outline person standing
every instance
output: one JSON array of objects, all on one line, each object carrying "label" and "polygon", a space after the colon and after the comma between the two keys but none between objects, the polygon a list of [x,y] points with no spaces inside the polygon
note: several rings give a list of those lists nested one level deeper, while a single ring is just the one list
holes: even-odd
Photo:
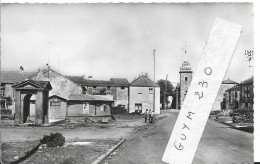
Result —
[{"label": "person standing", "polygon": [[151,110],[149,110],[148,115],[149,124],[151,121]]},{"label": "person standing", "polygon": [[147,123],[147,119],[149,114],[148,111],[148,110],[147,108],[144,114],[145,118],[145,123]]},{"label": "person standing", "polygon": [[150,113],[150,123],[156,123],[154,122],[155,120],[154,121],[155,113],[153,111]]}]

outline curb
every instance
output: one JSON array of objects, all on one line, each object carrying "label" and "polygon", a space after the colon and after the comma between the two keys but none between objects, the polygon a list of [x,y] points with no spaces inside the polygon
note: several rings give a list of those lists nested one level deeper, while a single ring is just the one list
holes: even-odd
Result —
[{"label": "curb", "polygon": [[125,142],[126,139],[124,138],[119,142],[118,142],[115,146],[110,149],[104,154],[97,158],[92,164],[99,164],[108,156],[116,149],[124,142]]}]

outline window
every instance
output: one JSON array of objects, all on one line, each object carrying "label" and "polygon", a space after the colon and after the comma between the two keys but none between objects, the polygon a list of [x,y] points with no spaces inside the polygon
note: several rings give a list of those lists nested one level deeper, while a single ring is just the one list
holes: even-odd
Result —
[{"label": "window", "polygon": [[235,98],[237,98],[237,92],[235,90]]},{"label": "window", "polygon": [[96,89],[96,86],[93,86],[94,89]]},{"label": "window", "polygon": [[149,91],[153,91],[153,88],[149,88]]},{"label": "window", "polygon": [[5,88],[3,87],[1,87],[1,96],[5,97]]},{"label": "window", "polygon": [[54,102],[56,101],[52,102],[50,102],[50,107],[56,108],[60,108],[61,106],[61,102],[59,101]]},{"label": "window", "polygon": [[125,89],[125,87],[121,87],[121,89]]},{"label": "window", "polygon": [[244,88],[244,93],[245,97],[250,97],[249,87],[248,86]]},{"label": "window", "polygon": [[187,81],[188,81],[188,77],[184,77],[184,80]]},{"label": "window", "polygon": [[102,108],[101,106],[101,112],[106,112],[107,108],[107,106],[105,104]]}]

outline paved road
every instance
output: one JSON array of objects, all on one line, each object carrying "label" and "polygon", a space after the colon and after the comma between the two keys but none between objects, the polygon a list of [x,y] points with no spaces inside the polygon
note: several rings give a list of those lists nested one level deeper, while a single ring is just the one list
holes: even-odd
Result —
[{"label": "paved road", "polygon": [[[192,163],[199,164],[216,164],[249,163],[253,163],[253,134],[229,128],[228,126],[218,123],[212,120],[208,120],[208,121],[201,140],[194,159]],[[110,159],[105,160],[103,163],[114,164],[139,164],[143,163],[156,164],[165,163],[161,161],[162,157],[172,130],[177,117],[178,113],[174,112],[170,112],[170,116],[158,122],[154,125],[152,125],[145,130],[139,131],[130,139],[128,139],[125,143],[126,146],[119,149],[115,156]]]}]

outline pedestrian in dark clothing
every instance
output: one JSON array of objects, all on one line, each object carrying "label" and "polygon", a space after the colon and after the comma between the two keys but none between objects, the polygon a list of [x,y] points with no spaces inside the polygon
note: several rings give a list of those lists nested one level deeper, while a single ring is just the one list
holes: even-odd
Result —
[{"label": "pedestrian in dark clothing", "polygon": [[145,124],[147,122],[148,114],[149,116],[148,110],[147,108],[144,114],[145,118]]}]

